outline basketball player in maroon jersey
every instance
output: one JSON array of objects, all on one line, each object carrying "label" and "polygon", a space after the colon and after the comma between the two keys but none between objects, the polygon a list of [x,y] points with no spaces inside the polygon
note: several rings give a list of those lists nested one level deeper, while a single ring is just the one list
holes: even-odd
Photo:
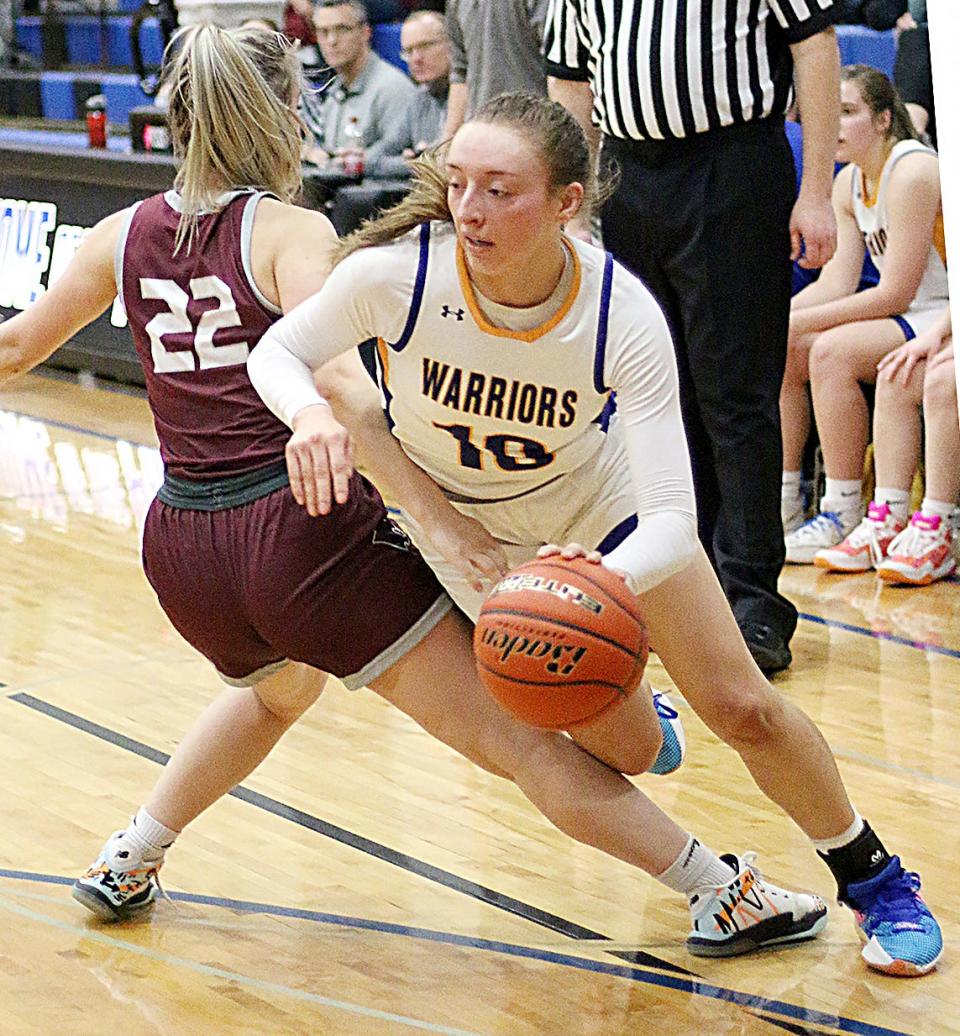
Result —
[{"label": "basketball player in maroon jersey", "polygon": [[[310,409],[324,427],[311,460],[329,473],[301,509],[290,492],[284,452],[289,433],[260,402],[246,375],[245,356],[279,314],[322,286],[334,234],[325,218],[287,204],[299,187],[299,135],[293,112],[299,81],[298,61],[281,36],[254,30],[232,32],[200,25],[185,31],[171,69],[170,126],[180,164],[175,189],[108,218],[91,231],[61,279],[28,311],[0,326],[0,382],[35,365],[107,308],[119,288],[144,370],[167,472],[145,523],[144,569],[172,623],[229,684],[184,737],[147,801],[126,829],[111,836],[94,865],[74,886],[74,896],[104,920],[123,919],[147,909],[156,897],[155,875],[180,829],[247,776],[320,693],[329,671],[351,688],[366,684],[434,735],[491,773],[513,780],[543,814],[570,836],[644,869],[676,892],[694,886],[724,892],[730,913],[727,939],[711,941],[715,953],[742,953],[761,945],[812,937],[824,926],[826,907],[818,897],[779,890],[734,855],[721,859],[671,821],[631,783],[562,734],[536,730],[505,714],[479,684],[473,657],[471,627],[452,607],[422,560],[387,518],[377,491],[352,471],[349,442],[323,402]],[[652,767],[663,738],[639,742],[624,769],[636,774]],[[651,822],[685,845],[676,859],[648,835]],[[776,917],[750,911],[743,898],[761,894],[777,904]]]}]

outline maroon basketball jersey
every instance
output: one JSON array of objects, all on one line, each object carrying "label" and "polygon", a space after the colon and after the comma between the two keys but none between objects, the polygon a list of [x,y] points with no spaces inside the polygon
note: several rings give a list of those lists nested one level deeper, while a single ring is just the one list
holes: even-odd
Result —
[{"label": "maroon basketball jersey", "polygon": [[250,249],[254,212],[263,194],[248,192],[234,194],[219,211],[201,216],[189,253],[184,245],[175,257],[174,245],[179,216],[180,196],[172,191],[149,198],[137,206],[118,247],[118,285],[142,366],[166,471],[176,478],[211,480],[253,470],[282,459],[290,430],[268,410],[248,380],[246,358],[281,312],[257,290],[251,271]]}]

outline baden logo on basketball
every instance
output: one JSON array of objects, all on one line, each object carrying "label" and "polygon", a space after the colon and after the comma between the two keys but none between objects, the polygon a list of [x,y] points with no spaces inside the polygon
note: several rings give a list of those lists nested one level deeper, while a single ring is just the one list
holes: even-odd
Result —
[{"label": "baden logo on basketball", "polygon": [[479,676],[494,698],[513,715],[533,725],[557,730],[592,722],[632,693],[641,681],[649,647],[636,600],[620,576],[605,567],[579,558],[548,557],[529,562],[500,579],[482,606],[475,626],[474,645]]},{"label": "baden logo on basketball", "polygon": [[497,653],[500,664],[507,664],[512,655],[523,655],[534,660],[544,660],[544,669],[553,675],[566,676],[570,675],[587,651],[586,647],[560,643],[553,640],[534,637],[533,639],[512,631],[490,627],[483,630],[481,640],[484,645],[492,647]]}]

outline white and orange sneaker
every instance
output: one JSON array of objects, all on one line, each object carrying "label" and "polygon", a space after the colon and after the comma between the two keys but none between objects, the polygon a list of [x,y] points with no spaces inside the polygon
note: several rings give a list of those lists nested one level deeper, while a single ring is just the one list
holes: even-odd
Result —
[{"label": "white and orange sneaker", "polygon": [[916,511],[908,525],[889,545],[886,558],[877,566],[878,577],[889,583],[916,585],[926,585],[950,575],[957,567],[953,549],[953,532],[950,521],[938,515],[930,516]]},{"label": "white and orange sneaker", "polygon": [[887,503],[870,502],[866,517],[838,544],[818,550],[813,559],[816,566],[830,571],[849,572],[863,572],[877,567],[885,557],[891,543],[905,528],[905,523],[897,518]]}]

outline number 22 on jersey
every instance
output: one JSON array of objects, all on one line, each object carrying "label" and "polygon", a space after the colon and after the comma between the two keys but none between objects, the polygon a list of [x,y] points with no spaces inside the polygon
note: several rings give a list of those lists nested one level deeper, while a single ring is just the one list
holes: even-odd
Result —
[{"label": "number 22 on jersey", "polygon": [[[172,279],[140,278],[139,283],[143,300],[161,300],[167,305],[167,311],[156,314],[144,327],[150,340],[154,369],[157,374],[191,371],[236,365],[245,363],[250,351],[248,343],[244,341],[228,345],[216,345],[213,340],[217,330],[241,325],[235,301],[228,285],[216,275],[190,279],[188,293]],[[219,305],[202,313],[195,329],[187,311],[191,300],[215,299]],[[163,342],[163,335],[190,335],[188,344],[176,350],[168,349]]]}]

